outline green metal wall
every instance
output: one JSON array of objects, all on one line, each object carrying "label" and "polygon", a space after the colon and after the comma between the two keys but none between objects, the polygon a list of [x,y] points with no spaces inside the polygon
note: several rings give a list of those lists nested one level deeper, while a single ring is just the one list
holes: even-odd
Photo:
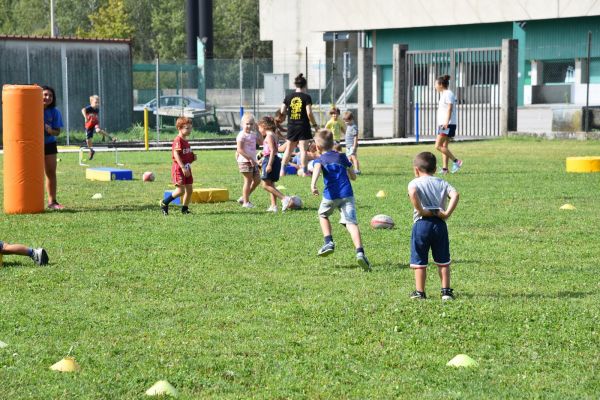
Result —
[{"label": "green metal wall", "polygon": [[484,24],[383,30],[375,31],[375,62],[380,68],[382,75],[380,81],[379,101],[389,105],[392,101],[392,83],[387,81],[392,78],[392,50],[395,43],[408,44],[410,50],[441,50],[455,48],[468,48],[497,47],[501,45],[502,39],[509,38],[519,39],[519,71],[521,75],[519,82],[519,105],[523,102],[523,85],[530,84],[529,72],[531,67],[530,60],[557,60],[585,58],[587,54],[588,31],[592,32],[592,60],[590,68],[590,83],[600,83],[600,16],[528,21],[523,31],[512,22]]},{"label": "green metal wall", "polygon": [[526,60],[567,59],[583,58],[587,56],[587,43],[588,31],[592,31],[592,57],[600,57],[600,16],[595,17],[586,17],[546,20],[528,21],[525,28],[526,36]]},{"label": "green metal wall", "polygon": [[387,104],[391,104],[393,92],[392,75],[392,61],[393,43],[408,44],[410,50],[437,50],[463,48],[500,47],[503,39],[513,37],[513,22],[503,23],[451,26],[384,30],[376,31],[375,38],[375,63],[379,65],[382,75],[378,101]]},{"label": "green metal wall", "polygon": [[408,44],[410,50],[438,50],[458,48],[500,47],[502,39],[513,37],[513,28],[512,23],[503,23],[451,26],[384,30],[377,31],[375,37],[376,65],[392,65],[392,49],[394,43]]}]

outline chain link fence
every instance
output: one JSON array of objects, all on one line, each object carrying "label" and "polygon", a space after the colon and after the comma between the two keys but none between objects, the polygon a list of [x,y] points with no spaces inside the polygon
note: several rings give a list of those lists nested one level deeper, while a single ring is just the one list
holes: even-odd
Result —
[{"label": "chain link fence", "polygon": [[[154,113],[150,124],[156,129],[156,120],[155,109],[157,96],[161,97],[160,108],[179,110],[180,115],[184,115],[187,109],[202,109],[204,118],[200,119],[196,128],[212,131],[217,130],[234,131],[239,129],[240,115],[244,112],[251,112],[256,115],[271,114],[280,106],[285,95],[294,90],[293,82],[295,75],[275,72],[273,59],[208,59],[199,67],[194,61],[184,60],[166,62],[158,59],[133,64],[133,74],[134,121],[140,125],[143,121],[143,110],[144,106]],[[342,108],[357,102],[357,67],[355,57],[349,53],[344,53],[335,59],[299,57],[296,63],[298,72],[304,74],[308,80],[308,92],[311,96],[318,117],[325,118],[328,110],[333,103]],[[162,114],[162,110],[159,114],[160,127],[168,127],[174,123],[174,118]]]}]

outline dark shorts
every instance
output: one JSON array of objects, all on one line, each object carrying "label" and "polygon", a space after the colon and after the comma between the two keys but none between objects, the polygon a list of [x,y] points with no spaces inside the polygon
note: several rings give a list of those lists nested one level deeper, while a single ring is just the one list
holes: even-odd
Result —
[{"label": "dark shorts", "polygon": [[438,126],[437,130],[437,134],[439,135],[448,136],[446,137],[451,138],[455,137],[457,125],[455,124],[449,124],[448,127],[447,131],[443,129],[443,126]]},{"label": "dark shorts", "polygon": [[439,266],[447,266],[451,264],[447,226],[445,221],[436,217],[423,218],[414,223],[411,238],[411,247],[410,268],[426,268],[428,264],[428,253],[431,248],[433,262]]},{"label": "dark shorts", "polygon": [[261,180],[268,180],[273,182],[277,182],[280,178],[281,160],[277,155],[273,156],[275,157],[272,164],[272,168],[270,173],[265,172],[271,156],[272,155],[263,157],[262,163]]},{"label": "dark shorts", "polygon": [[44,154],[47,155],[53,155],[58,153],[57,147],[57,143],[55,142],[51,142],[53,143],[45,143],[44,148]]},{"label": "dark shorts", "polygon": [[86,129],[86,138],[88,139],[92,139],[94,135],[95,131],[95,127],[91,128]]},{"label": "dark shorts", "polygon": [[313,137],[312,132],[310,126],[288,126],[288,130],[287,134],[286,139],[291,142],[297,142],[301,140],[311,140]]}]

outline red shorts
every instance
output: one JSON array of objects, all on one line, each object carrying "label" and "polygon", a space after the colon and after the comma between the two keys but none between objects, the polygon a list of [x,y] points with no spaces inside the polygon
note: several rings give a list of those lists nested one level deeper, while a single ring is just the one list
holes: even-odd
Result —
[{"label": "red shorts", "polygon": [[[183,170],[180,168],[178,164],[174,163],[173,162],[171,173],[172,183],[179,186],[191,184],[193,184],[193,177],[191,174],[187,178],[184,174]],[[191,173],[191,168],[190,171]]]}]

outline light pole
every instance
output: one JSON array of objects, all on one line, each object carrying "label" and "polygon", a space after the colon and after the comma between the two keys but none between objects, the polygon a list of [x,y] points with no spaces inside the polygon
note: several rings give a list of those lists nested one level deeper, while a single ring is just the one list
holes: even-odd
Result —
[{"label": "light pole", "polygon": [[55,32],[54,13],[54,0],[50,0],[50,30],[51,30],[50,35],[53,39],[55,36]]}]

